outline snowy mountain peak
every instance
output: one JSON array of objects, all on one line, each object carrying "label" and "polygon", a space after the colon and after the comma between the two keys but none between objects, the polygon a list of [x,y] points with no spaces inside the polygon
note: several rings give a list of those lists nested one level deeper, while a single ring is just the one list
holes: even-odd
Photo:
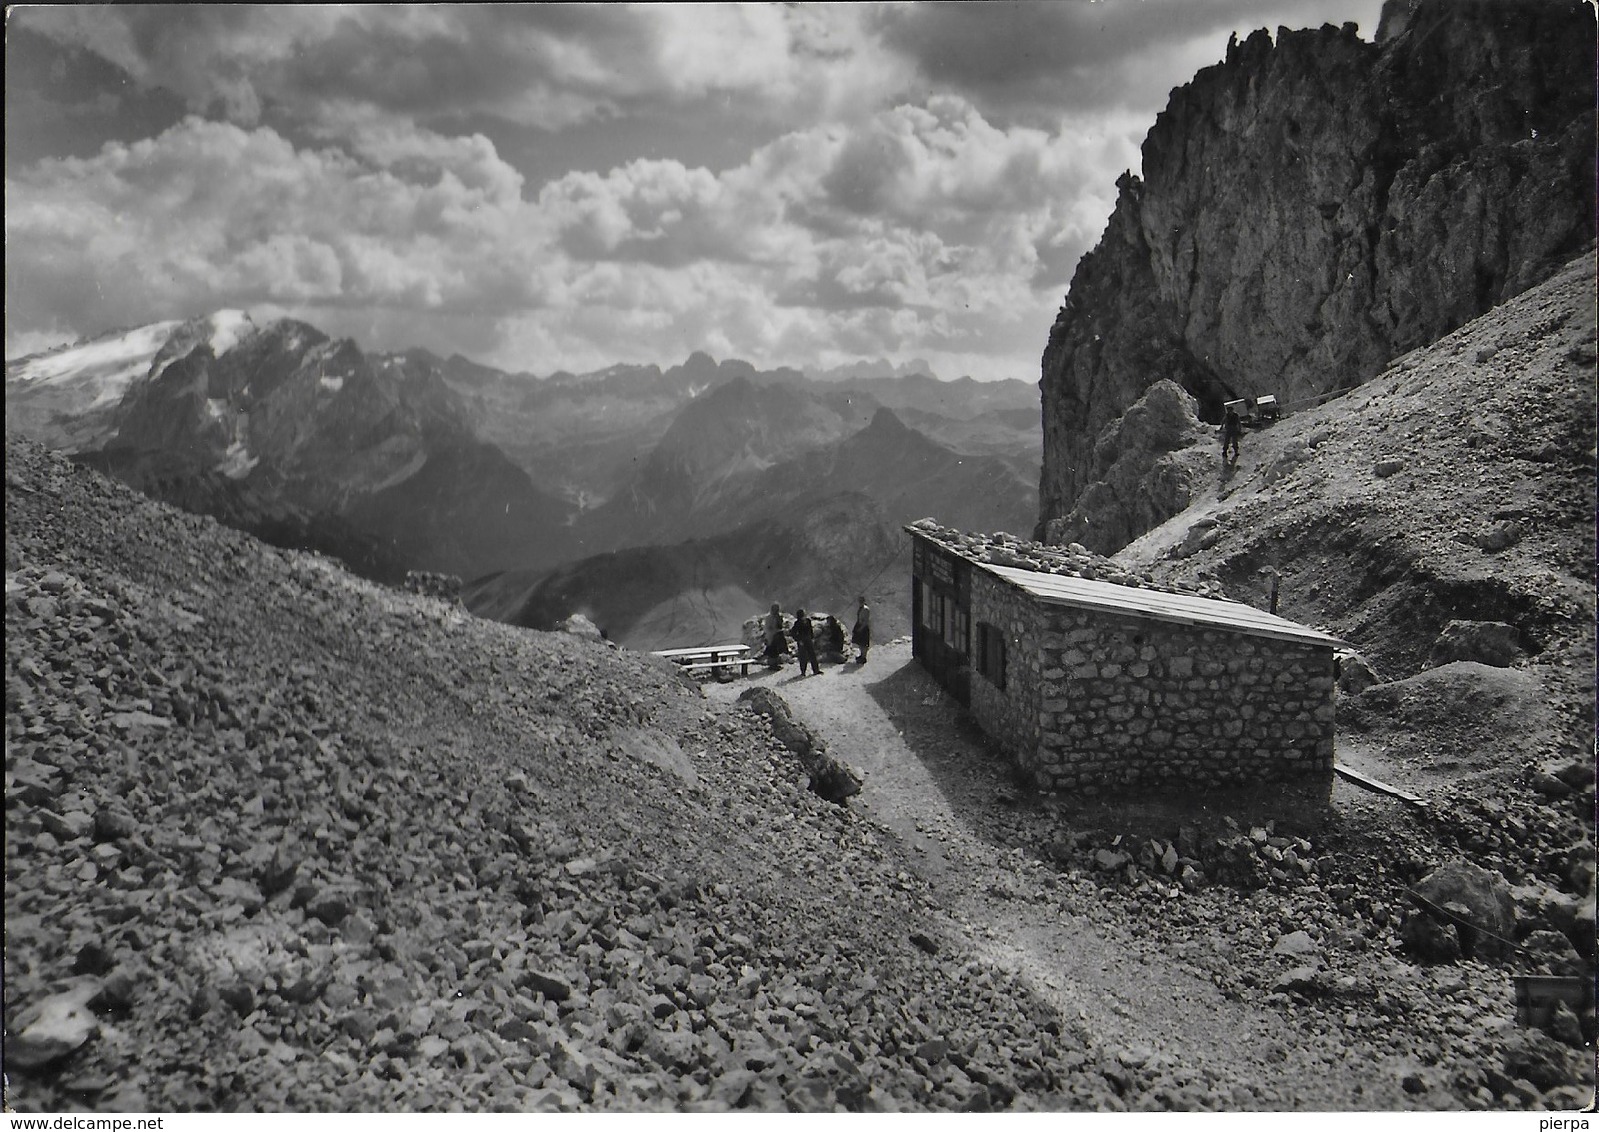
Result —
[{"label": "snowy mountain peak", "polygon": [[256,331],[257,327],[247,312],[235,309],[221,309],[207,316],[212,329],[209,342],[213,355],[219,357],[231,350],[239,341]]},{"label": "snowy mountain peak", "polygon": [[108,335],[104,335],[7,363],[7,383],[32,388],[45,386],[72,387],[72,399],[78,411],[113,404],[120,400],[132,382],[147,372],[153,360],[181,323],[176,320],[167,320]]}]

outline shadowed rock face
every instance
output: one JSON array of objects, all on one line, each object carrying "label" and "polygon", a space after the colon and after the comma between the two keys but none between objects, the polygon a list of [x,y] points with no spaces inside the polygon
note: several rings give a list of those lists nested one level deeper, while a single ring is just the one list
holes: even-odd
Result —
[{"label": "shadowed rock face", "polygon": [[1142,146],[1144,179],[1123,175],[1118,201],[1100,244],[1081,261],[1042,358],[1044,445],[1039,528],[1070,513],[1088,488],[1108,472],[1095,453],[1096,438],[1154,382],[1167,377],[1198,398],[1201,418],[1216,421],[1226,398],[1272,392],[1285,402],[1352,386],[1372,376],[1392,357],[1429,342],[1544,279],[1592,239],[1594,14],[1586,3],[1424,0],[1387,7],[1376,44],[1359,40],[1354,26],[1252,35],[1174,94]]},{"label": "shadowed rock face", "polygon": [[1096,439],[1093,458],[1100,475],[1079,497],[1073,510],[1064,518],[1049,522],[1046,541],[1056,546],[1078,543],[1099,553],[1110,553],[1188,506],[1193,496],[1198,463],[1214,459],[1214,451],[1207,443],[1211,430],[1202,426],[1195,413],[1196,401],[1169,379],[1158,380],[1124,415],[1108,424]]}]

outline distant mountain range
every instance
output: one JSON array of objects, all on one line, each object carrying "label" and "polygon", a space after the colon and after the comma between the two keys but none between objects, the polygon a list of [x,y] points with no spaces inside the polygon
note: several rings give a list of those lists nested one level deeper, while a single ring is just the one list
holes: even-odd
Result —
[{"label": "distant mountain range", "polygon": [[637,458],[659,442],[679,410],[706,391],[738,379],[804,383],[804,376],[794,369],[759,375],[749,363],[733,360],[720,362],[697,352],[677,367],[619,365],[581,376],[560,371],[542,380],[525,373],[506,373],[454,356],[444,364],[443,378],[463,399],[464,407],[481,436],[502,449],[540,483],[582,511],[596,506],[620,489],[637,469]]},{"label": "distant mountain range", "polygon": [[902,377],[923,376],[936,379],[936,375],[926,360],[914,359],[897,365],[884,359],[873,359],[844,364],[838,366],[809,368],[804,371],[809,380],[823,382],[833,382],[867,380]]},{"label": "distant mountain range", "polygon": [[892,636],[907,630],[909,558],[900,526],[927,515],[964,529],[1026,531],[1037,496],[1006,462],[993,456],[959,455],[906,426],[891,409],[877,408],[867,426],[826,444],[805,444],[787,458],[757,466],[756,451],[781,451],[784,442],[768,442],[787,412],[798,435],[815,435],[854,421],[828,417],[815,400],[736,381],[705,397],[679,418],[644,466],[631,489],[576,526],[596,545],[625,543],[627,531],[654,544],[596,554],[545,575],[515,571],[468,590],[467,603],[484,614],[536,628],[552,628],[574,610],[583,610],[617,640],[642,648],[725,639],[744,619],[772,602],[847,614],[862,591],[881,609],[878,630]]},{"label": "distant mountain range", "polygon": [[727,500],[763,477],[768,470],[807,451],[835,443],[869,424],[871,408],[854,404],[847,393],[831,390],[818,394],[786,384],[757,385],[743,375],[685,403],[652,450],[637,463],[620,490],[579,524],[586,547],[598,552],[641,542],[674,542],[738,525],[744,514],[729,515]]},{"label": "distant mountain range", "polygon": [[898,526],[875,500],[860,492],[837,492],[809,502],[799,503],[711,538],[619,550],[586,558],[550,571],[511,571],[477,580],[463,594],[468,606],[480,615],[536,629],[553,629],[573,612],[582,612],[618,641],[644,649],[738,640],[742,624],[776,600],[790,613],[796,608],[835,613],[847,621],[859,593],[868,592],[876,609],[878,633],[890,637],[908,631],[909,552]]},{"label": "distant mountain range", "polygon": [[[1023,531],[1034,521],[1041,436],[1037,388],[1021,382],[939,381],[912,368],[870,364],[817,381],[796,369],[769,370],[696,352],[678,366],[617,366],[585,375],[513,373],[420,350],[375,355],[292,319],[259,325],[241,311],[223,311],[194,320],[156,322],[6,363],[7,426],[63,450],[168,503],[215,517],[278,544],[322,550],[368,576],[392,581],[413,568],[457,574],[466,579],[469,606],[484,615],[544,627],[586,608],[623,643],[700,643],[778,600],[846,606],[903,542],[898,525],[929,515],[954,525]],[[879,584],[904,589],[901,570]]]},{"label": "distant mountain range", "polygon": [[729,477],[717,500],[702,503],[689,520],[697,530],[715,530],[754,521],[759,515],[810,504],[845,491],[857,491],[876,501],[889,516],[907,520],[938,513],[950,524],[964,528],[1023,529],[1036,508],[1032,485],[1014,474],[1004,462],[993,457],[958,454],[905,425],[891,409],[878,408],[867,427],[827,445],[811,447],[754,475]]}]

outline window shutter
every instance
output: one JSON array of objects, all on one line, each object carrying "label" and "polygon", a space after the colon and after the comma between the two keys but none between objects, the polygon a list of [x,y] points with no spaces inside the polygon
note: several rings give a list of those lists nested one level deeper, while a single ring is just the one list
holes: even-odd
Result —
[{"label": "window shutter", "polygon": [[984,622],[977,622],[977,664],[979,673],[985,676],[999,688],[1003,690],[1006,685],[1006,662],[1004,637],[996,627]]}]

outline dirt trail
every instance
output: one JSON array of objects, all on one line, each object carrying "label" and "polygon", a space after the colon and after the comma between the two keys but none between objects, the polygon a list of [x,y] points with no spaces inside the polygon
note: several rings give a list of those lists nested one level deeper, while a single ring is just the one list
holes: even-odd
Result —
[{"label": "dirt trail", "polygon": [[1132,919],[1100,898],[1093,878],[1076,872],[1061,873],[1036,856],[1036,847],[1016,835],[1018,807],[1029,805],[1025,791],[1012,784],[1006,764],[910,656],[904,640],[876,648],[867,665],[824,666],[822,677],[797,678],[792,667],[707,689],[711,697],[728,702],[753,682],[779,690],[797,716],[826,737],[834,753],[866,775],[859,805],[897,836],[946,915],[949,950],[968,953],[1019,976],[1069,1021],[1075,1019],[1095,1040],[1107,1065],[1117,1061],[1157,1080],[1176,1100],[1239,1108],[1348,1109],[1412,1107],[1397,1085],[1404,1068],[1373,1052],[1338,1048],[1304,1033],[1276,1010],[1225,997],[1205,969],[1228,960],[1231,949],[1226,909],[1210,901],[1191,905],[1208,922],[1202,930],[1162,928],[1154,916]]}]

